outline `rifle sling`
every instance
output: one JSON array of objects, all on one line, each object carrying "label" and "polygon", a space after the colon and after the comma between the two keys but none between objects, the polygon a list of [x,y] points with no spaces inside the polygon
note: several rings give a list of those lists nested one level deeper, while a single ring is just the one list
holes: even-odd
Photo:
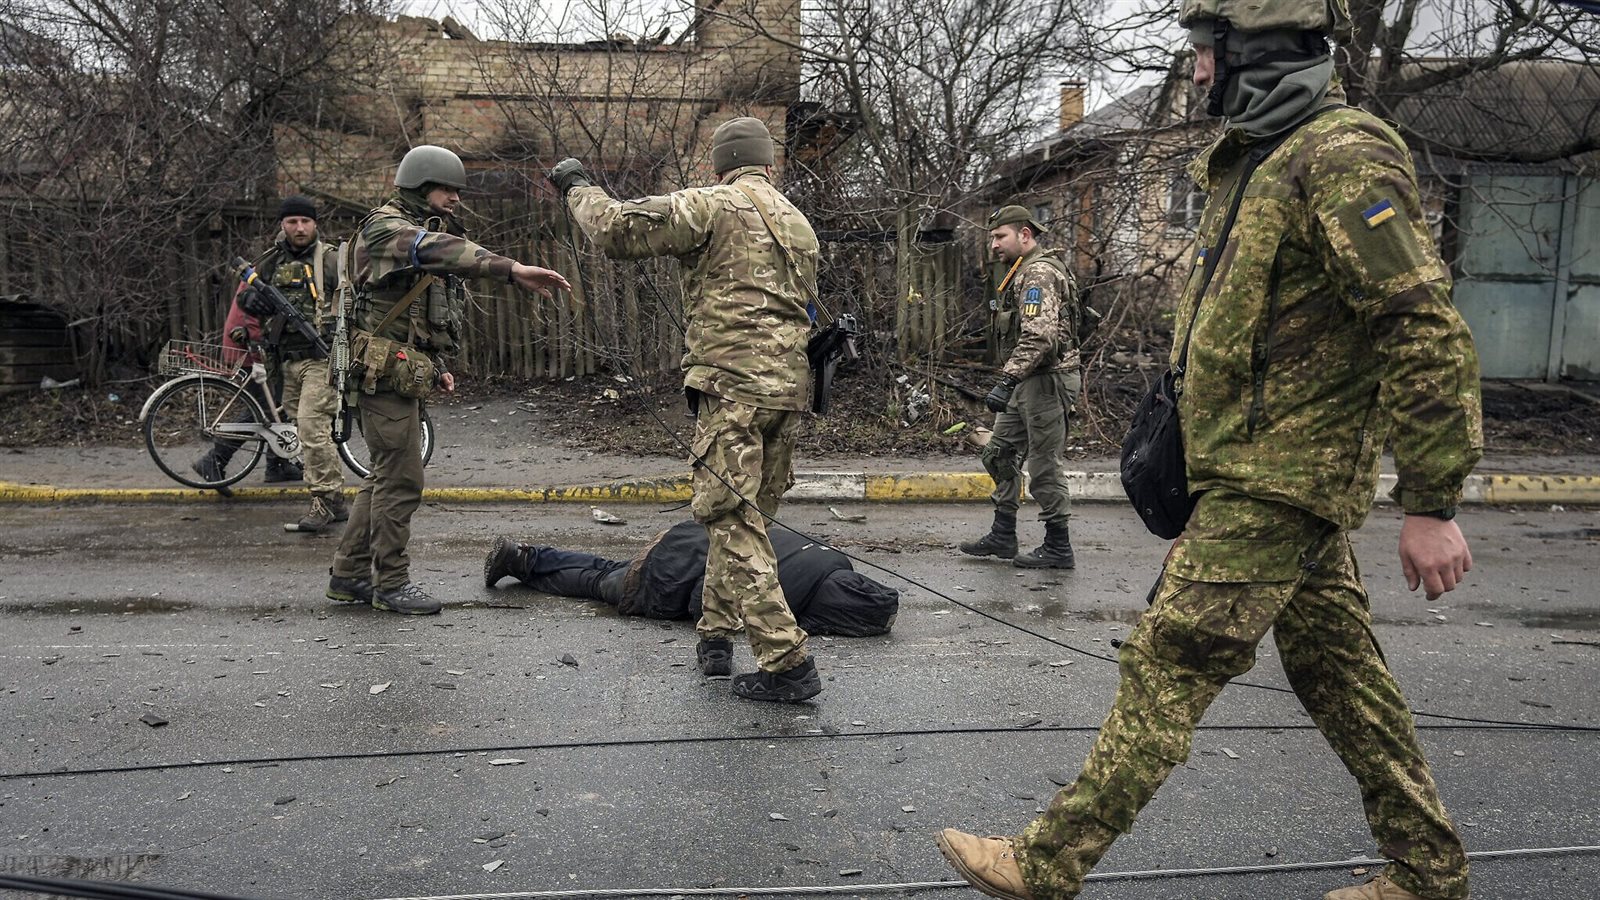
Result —
[{"label": "rifle sling", "polygon": [[436,281],[436,276],[428,273],[400,298],[373,330],[372,334],[381,336],[386,328]]},{"label": "rifle sling", "polygon": [[816,288],[805,280],[790,249],[782,240],[767,210],[758,196],[745,185],[736,182],[732,185],[746,196],[752,203],[766,226],[793,276],[807,294],[809,299],[821,309],[821,303]]}]

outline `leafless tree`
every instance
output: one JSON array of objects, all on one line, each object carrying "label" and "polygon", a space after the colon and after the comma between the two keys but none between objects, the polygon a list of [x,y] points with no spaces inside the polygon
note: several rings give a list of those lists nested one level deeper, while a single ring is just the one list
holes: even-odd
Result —
[{"label": "leafless tree", "polygon": [[260,234],[230,235],[235,246],[202,249],[201,242],[224,231],[223,212],[266,205],[278,190],[275,143],[282,129],[314,128],[335,113],[351,73],[369,68],[372,56],[374,0],[223,0],[211,4],[183,0],[0,0],[0,74],[5,100],[0,103],[0,225],[5,251],[2,278],[66,314],[77,326],[84,373],[91,381],[107,378],[109,361],[143,352],[162,332],[177,331],[184,297],[207,292],[204,274],[224,255],[259,243]]}]

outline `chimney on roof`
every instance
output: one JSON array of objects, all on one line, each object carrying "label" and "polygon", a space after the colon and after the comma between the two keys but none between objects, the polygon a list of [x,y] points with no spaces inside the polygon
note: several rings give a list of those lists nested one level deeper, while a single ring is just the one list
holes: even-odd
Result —
[{"label": "chimney on roof", "polygon": [[1065,131],[1083,119],[1086,88],[1085,82],[1075,80],[1065,80],[1060,83],[1060,96],[1059,125],[1061,131]]}]

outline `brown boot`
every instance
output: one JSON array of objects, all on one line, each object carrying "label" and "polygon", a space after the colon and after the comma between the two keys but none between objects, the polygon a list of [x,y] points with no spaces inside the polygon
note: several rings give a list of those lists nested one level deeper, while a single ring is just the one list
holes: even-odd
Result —
[{"label": "brown boot", "polygon": [[936,841],[942,854],[955,870],[977,890],[989,896],[1006,900],[1033,900],[1033,896],[1024,881],[1014,850],[1014,840],[1009,837],[978,837],[948,827],[936,835]]},{"label": "brown boot", "polygon": [[1324,895],[1324,900],[1425,900],[1423,898],[1394,884],[1386,874],[1381,874],[1364,884],[1337,889]]}]

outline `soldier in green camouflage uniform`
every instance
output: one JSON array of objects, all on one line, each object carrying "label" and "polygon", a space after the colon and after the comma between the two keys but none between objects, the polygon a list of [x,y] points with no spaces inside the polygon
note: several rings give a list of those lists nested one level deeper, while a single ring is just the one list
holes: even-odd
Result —
[{"label": "soldier in green camouflage uniform", "polygon": [[[1022,206],[997,209],[989,222],[992,251],[1000,261],[1014,264],[997,303],[996,326],[1007,356],[1000,381],[984,402],[996,415],[992,437],[981,453],[983,464],[997,485],[991,496],[996,508],[990,532],[958,546],[964,554],[1014,559],[1015,566],[1027,568],[1075,568],[1069,533],[1070,503],[1066,484],[1064,455],[1071,407],[1081,385],[1078,327],[1082,314],[1074,284],[1060,252],[1046,249],[1036,239],[1046,231]],[[1016,530],[1021,491],[1019,458],[1026,458],[1030,492],[1039,503],[1047,531],[1043,545],[1019,557]]]},{"label": "soldier in green camouflage uniform", "polygon": [[458,349],[466,278],[481,278],[543,292],[570,286],[560,274],[497,255],[465,238],[454,214],[467,179],[462,161],[446,148],[424,145],[409,150],[396,171],[394,196],[360,222],[352,242],[350,275],[354,291],[354,309],[350,311],[351,345],[350,396],[358,403],[361,429],[371,455],[371,471],[357,496],[330,573],[329,599],[370,603],[374,608],[405,614],[437,614],[441,604],[409,579],[410,518],[420,503],[423,486],[421,443],[422,403],[435,387],[453,392],[456,379],[446,368],[446,358]]},{"label": "soldier in green camouflage uniform", "polygon": [[[1326,900],[1459,900],[1468,896],[1468,861],[1429,772],[1406,702],[1382,658],[1348,536],[1370,510],[1384,440],[1391,439],[1400,482],[1393,495],[1405,513],[1398,550],[1408,583],[1432,599],[1458,585],[1472,555],[1453,518],[1464,479],[1482,453],[1478,361],[1470,335],[1450,301],[1450,281],[1429,237],[1408,149],[1392,129],[1367,112],[1343,106],[1322,37],[1334,23],[1324,1],[1185,0],[1183,17],[1199,47],[1195,83],[1209,87],[1230,128],[1190,168],[1211,197],[1200,224],[1197,256],[1221,254],[1208,287],[1197,264],[1178,308],[1176,334],[1194,329],[1179,402],[1190,488],[1201,493],[1184,535],[1175,543],[1149,610],[1121,651],[1122,685],[1082,772],[1018,838],[985,839],[948,829],[939,836],[940,849],[964,876],[993,896],[1063,900],[1077,895],[1089,870],[1190,752],[1193,730],[1224,684],[1253,667],[1257,645],[1271,627],[1289,682],[1308,713],[1360,786],[1369,826],[1389,866],[1371,882],[1330,892]],[[1257,140],[1284,142],[1240,185],[1246,152]],[[1226,245],[1215,246],[1236,191],[1243,200]]]},{"label": "soldier in green camouflage uniform", "polygon": [[792,454],[801,415],[810,403],[810,371],[806,351],[811,322],[806,304],[813,289],[819,245],[808,221],[772,183],[773,141],[764,123],[746,116],[721,124],[712,137],[712,160],[720,184],[635,200],[617,201],[592,184],[576,160],[565,160],[550,172],[577,223],[600,248],[614,258],[677,257],[688,310],[684,385],[698,402],[692,510],[709,538],[697,657],[705,675],[731,675],[731,639],[746,632],[760,671],[734,678],[734,694],[750,699],[798,702],[821,692],[821,682],[806,647],[807,635],[796,622],[782,592],[764,517],[773,515],[792,480]]}]

